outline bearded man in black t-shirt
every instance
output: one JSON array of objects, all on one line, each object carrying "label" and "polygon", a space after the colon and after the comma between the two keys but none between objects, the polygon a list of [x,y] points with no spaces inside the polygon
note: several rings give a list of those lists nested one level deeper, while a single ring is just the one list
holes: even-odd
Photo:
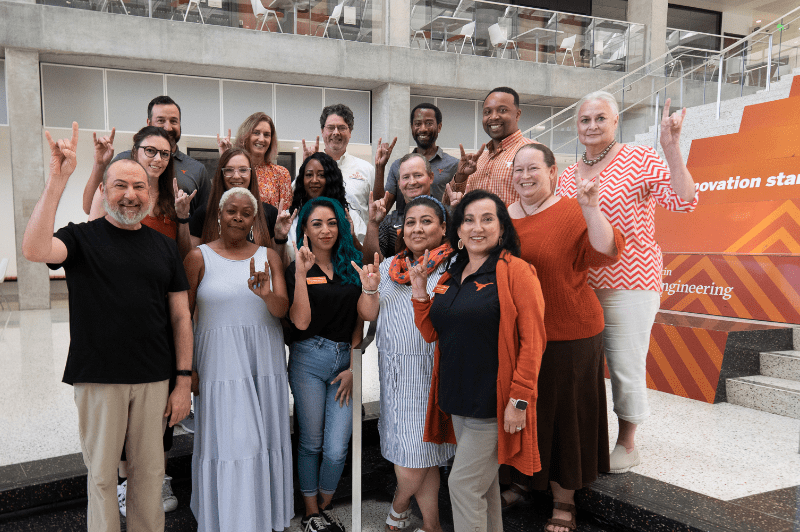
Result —
[{"label": "bearded man in black t-shirt", "polygon": [[[192,333],[188,299],[188,284],[175,242],[140,223],[150,210],[150,191],[145,169],[134,160],[121,160],[109,166],[101,186],[107,216],[87,223],[70,224],[53,234],[56,210],[70,175],[75,169],[79,126],[74,122],[72,139],[55,141],[46,133],[51,150],[50,175],[42,195],[33,212],[24,235],[22,250],[27,260],[46,263],[53,269],[64,267],[69,293],[70,345],[63,381],[74,386],[82,451],[88,471],[88,531],[106,530],[119,516],[116,496],[117,466],[122,448],[125,443],[129,462],[127,526],[130,531],[164,531],[164,516],[160,493],[164,474],[162,435],[167,421],[172,426],[188,414],[190,404]],[[170,394],[167,385],[174,364],[178,370],[177,384]],[[171,323],[173,335],[166,333]]]}]

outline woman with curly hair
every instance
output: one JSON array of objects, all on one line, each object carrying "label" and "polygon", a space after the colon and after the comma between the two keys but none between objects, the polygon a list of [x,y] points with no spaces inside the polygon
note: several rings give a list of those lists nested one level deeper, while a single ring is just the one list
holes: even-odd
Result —
[{"label": "woman with curly hair", "polygon": [[289,381],[292,390],[299,427],[298,470],[300,489],[304,497],[305,511],[302,526],[305,532],[343,532],[344,528],[332,512],[331,501],[344,467],[352,426],[352,410],[349,404],[352,390],[352,345],[361,342],[364,322],[358,318],[357,305],[363,294],[358,273],[351,267],[351,263],[361,264],[361,254],[355,249],[349,236],[350,225],[338,200],[325,197],[317,197],[305,203],[298,216],[297,239],[305,244],[298,250],[294,245],[296,258],[285,271],[289,301],[290,336]]},{"label": "woman with curly hair", "polygon": [[217,137],[220,153],[224,153],[228,149],[236,146],[249,152],[253,161],[253,166],[257,180],[259,193],[261,201],[272,205],[277,208],[281,201],[287,204],[292,196],[291,185],[291,177],[287,169],[274,163],[278,150],[278,139],[273,120],[266,114],[262,112],[256,112],[249,116],[239,127],[234,144],[231,142],[230,129],[226,138]]},{"label": "woman with curly hair", "polygon": [[275,228],[275,242],[279,244],[289,241],[286,246],[286,254],[283,258],[285,263],[294,259],[293,247],[297,242],[294,237],[298,233],[296,215],[304,205],[311,199],[323,196],[337,201],[343,208],[350,227],[349,231],[353,236],[353,243],[358,251],[361,245],[355,237],[356,234],[365,234],[366,230],[359,216],[354,219],[349,215],[344,182],[342,174],[335,160],[323,152],[316,152],[305,159],[299,170],[291,203],[290,208],[279,212]]}]

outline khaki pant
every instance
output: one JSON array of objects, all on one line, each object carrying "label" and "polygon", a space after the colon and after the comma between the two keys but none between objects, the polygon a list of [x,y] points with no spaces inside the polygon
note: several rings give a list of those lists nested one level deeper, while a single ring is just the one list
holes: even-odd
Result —
[{"label": "khaki pant", "polygon": [[501,509],[501,499],[499,485],[498,442],[498,427],[496,418],[486,419],[452,416],[457,443],[456,455],[448,483],[453,513],[454,527],[456,532],[502,532],[503,528]]},{"label": "khaki pant", "polygon": [[163,433],[167,420],[163,417],[168,397],[168,380],[158,382],[132,385],[83,383],[74,385],[74,395],[78,410],[80,439],[84,461],[88,470],[87,481],[88,511],[88,532],[120,532],[120,520],[117,497],[117,469],[122,448],[126,445],[128,459],[127,528],[128,532],[164,532],[164,513],[161,498],[161,488],[164,476]]}]

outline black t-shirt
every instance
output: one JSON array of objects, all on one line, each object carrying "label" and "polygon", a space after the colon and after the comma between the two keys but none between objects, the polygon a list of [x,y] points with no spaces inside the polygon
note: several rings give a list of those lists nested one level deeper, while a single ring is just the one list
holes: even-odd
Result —
[{"label": "black t-shirt", "polygon": [[175,241],[146,226],[134,231],[117,228],[103,217],[87,223],[71,224],[55,232],[55,236],[65,244],[69,255],[63,263],[47,265],[52,269],[64,267],[69,295],[70,327],[70,347],[63,379],[64,383],[106,383],[129,384],[153,382],[169,379],[173,366],[172,336],[167,332],[170,319],[165,299],[168,293],[186,291],[189,286]]},{"label": "black t-shirt", "polygon": [[439,338],[440,359],[439,382],[439,404],[442,411],[455,415],[477,418],[493,418],[497,416],[497,382],[499,361],[498,351],[500,308],[496,279],[497,256],[492,256],[487,259],[476,272],[470,275],[461,284],[461,277],[466,263],[452,265],[448,270],[451,277],[443,284],[448,287],[444,293],[435,293],[430,312],[430,318]]},{"label": "black t-shirt", "polygon": [[[206,216],[207,206],[203,205],[197,209],[191,217],[189,224],[190,234],[197,238],[202,238],[202,234]],[[267,225],[270,237],[274,238],[274,230],[278,213],[278,209],[270,204],[266,203],[262,203],[263,209],[259,210],[259,214],[263,213],[266,217]],[[252,241],[248,235],[248,241]]]},{"label": "black t-shirt", "polygon": [[[307,273],[307,287],[311,313],[311,321],[307,330],[298,330],[290,321],[291,341],[301,341],[315,336],[319,336],[337,342],[351,343],[358,315],[357,310],[357,303],[362,291],[360,286],[349,284],[342,284],[342,279],[335,273],[333,279],[328,278],[318,265],[314,264]],[[288,294],[290,305],[293,304],[295,288],[295,269],[296,265],[293,260],[287,268],[285,273]]]}]

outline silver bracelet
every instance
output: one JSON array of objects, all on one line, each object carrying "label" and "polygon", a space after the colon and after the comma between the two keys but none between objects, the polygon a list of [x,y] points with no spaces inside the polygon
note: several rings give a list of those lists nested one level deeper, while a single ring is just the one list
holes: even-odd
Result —
[{"label": "silver bracelet", "polygon": [[362,293],[366,294],[367,295],[373,295],[378,293],[379,291],[378,289],[372,290],[366,290],[362,285]]}]

